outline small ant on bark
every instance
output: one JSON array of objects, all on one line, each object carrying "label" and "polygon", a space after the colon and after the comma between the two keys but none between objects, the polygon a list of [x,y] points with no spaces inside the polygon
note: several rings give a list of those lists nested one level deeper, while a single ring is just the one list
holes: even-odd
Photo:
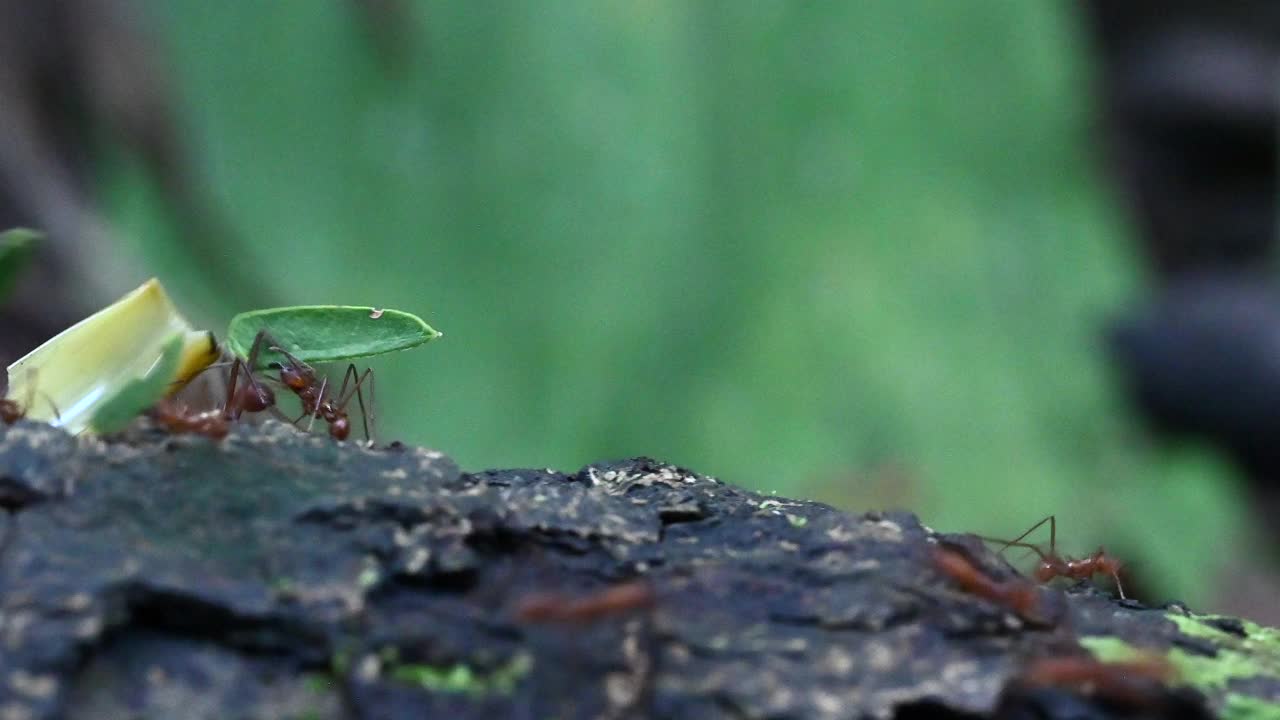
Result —
[{"label": "small ant on bark", "polygon": [[595,622],[607,617],[652,608],[656,602],[656,596],[650,583],[642,580],[633,580],[611,586],[585,597],[572,597],[557,593],[535,593],[520,600],[515,611],[516,618],[522,622],[535,623],[565,623],[586,624]]},{"label": "small ant on bark", "polygon": [[[5,398],[0,398],[0,420],[7,425],[11,425],[24,418],[32,407],[37,393],[34,379],[35,375],[35,369],[28,369],[27,397],[24,402],[20,403],[16,400]],[[61,420],[60,414],[57,407],[48,395],[41,392],[51,408],[57,420]]]},{"label": "small ant on bark", "polygon": [[1055,688],[1094,697],[1111,703],[1134,707],[1154,707],[1170,699],[1165,694],[1169,683],[1177,679],[1176,669],[1168,659],[1154,654],[1145,654],[1134,659],[1116,662],[1103,662],[1087,656],[1046,657],[1033,660],[1024,671],[1012,680],[1005,694],[1031,688]]},{"label": "small ant on bark", "polygon": [[167,398],[158,404],[149,412],[152,418],[169,433],[178,434],[189,433],[203,435],[215,440],[223,439],[229,432],[230,422],[225,409],[191,413]]},{"label": "small ant on bark", "polygon": [[[1126,598],[1120,578],[1123,564],[1116,558],[1107,554],[1101,546],[1092,554],[1083,558],[1076,559],[1060,556],[1056,552],[1056,519],[1054,515],[1050,515],[1038,522],[1012,541],[1005,541],[997,538],[981,537],[984,541],[1002,544],[1001,553],[1011,547],[1018,547],[1031,550],[1039,556],[1040,562],[1033,575],[1041,584],[1060,577],[1078,580],[1088,580],[1097,574],[1108,574],[1114,579],[1120,599]],[[1047,554],[1039,546],[1022,541],[1028,536],[1047,522],[1050,526],[1050,545]]]},{"label": "small ant on bark", "polygon": [[1025,620],[1038,623],[1044,621],[1041,611],[1041,600],[1038,589],[1035,585],[1019,578],[1003,582],[995,580],[983,572],[969,557],[957,550],[936,546],[931,553],[935,568],[966,592],[1011,610]]}]

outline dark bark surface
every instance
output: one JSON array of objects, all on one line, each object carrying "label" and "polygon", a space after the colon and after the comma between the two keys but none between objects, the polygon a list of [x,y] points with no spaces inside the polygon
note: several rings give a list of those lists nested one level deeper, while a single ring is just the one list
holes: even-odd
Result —
[{"label": "dark bark surface", "polygon": [[[573,475],[527,469],[463,473],[443,454],[416,448],[367,449],[301,434],[281,424],[237,428],[224,442],[139,431],[118,442],[71,438],[49,427],[23,422],[0,433],[0,531],[0,718],[468,718],[1188,717],[1280,700],[1274,632],[1243,623],[1115,602],[1097,591],[1041,589],[1031,618],[962,590],[935,568],[933,552],[940,542],[963,552],[993,582],[1019,582],[1015,572],[971,537],[937,535],[906,513],[850,515],[824,505],[757,494],[647,458],[586,467]],[[1016,683],[1034,658],[1083,655],[1133,645],[1171,655],[1181,669],[1218,668],[1213,682],[1183,674],[1202,691],[1153,685],[1128,694]],[[566,623],[521,621],[520,607],[532,597],[564,596],[563,607],[638,578],[653,602]]]}]

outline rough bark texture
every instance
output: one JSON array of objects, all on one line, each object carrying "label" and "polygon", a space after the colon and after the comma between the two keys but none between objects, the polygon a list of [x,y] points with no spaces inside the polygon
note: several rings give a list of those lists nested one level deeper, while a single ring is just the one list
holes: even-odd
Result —
[{"label": "rough bark texture", "polygon": [[[72,438],[49,427],[23,422],[0,434],[0,533],[0,719],[79,718],[520,718],[1191,717],[1275,711],[1280,705],[1276,632],[1238,621],[1119,603],[1094,590],[1042,590],[1033,622],[958,587],[935,569],[933,550],[939,542],[964,550],[988,578],[1011,581],[1014,571],[970,537],[937,535],[908,514],[849,515],[824,505],[760,495],[647,458],[587,467],[574,474],[522,469],[464,474],[443,454],[416,448],[367,449],[301,434],[280,424],[238,428],[220,443],[141,430],[115,442]],[[1120,658],[1136,646],[1167,654],[1183,673],[1183,686],[1147,688],[1137,698],[1011,683],[1033,658],[1089,653]],[[521,622],[516,608],[534,594],[560,593],[570,602],[635,577],[645,579],[655,603],[569,624]]]}]

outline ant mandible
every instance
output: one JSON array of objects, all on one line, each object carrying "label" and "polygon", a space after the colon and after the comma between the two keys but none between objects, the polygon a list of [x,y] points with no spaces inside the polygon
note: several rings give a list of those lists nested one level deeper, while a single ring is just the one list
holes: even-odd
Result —
[{"label": "ant mandible", "polygon": [[[1076,580],[1089,580],[1096,574],[1106,574],[1111,576],[1115,583],[1120,599],[1126,598],[1120,578],[1123,564],[1116,558],[1106,553],[1104,548],[1100,547],[1091,555],[1077,559],[1061,556],[1056,553],[1056,516],[1048,515],[1012,541],[980,536],[983,541],[1003,544],[999,552],[1003,552],[1011,547],[1019,547],[1031,550],[1039,556],[1040,562],[1034,573],[1036,580],[1042,583],[1061,577]],[[1039,546],[1022,541],[1028,536],[1047,522],[1050,527],[1050,545],[1047,554]]]}]

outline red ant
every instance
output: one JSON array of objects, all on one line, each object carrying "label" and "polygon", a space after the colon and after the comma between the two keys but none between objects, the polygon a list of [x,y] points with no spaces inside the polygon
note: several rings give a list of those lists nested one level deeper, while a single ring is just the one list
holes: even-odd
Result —
[{"label": "red ant", "polygon": [[651,584],[642,580],[633,580],[611,586],[588,596],[575,598],[556,593],[537,593],[523,598],[516,607],[515,615],[521,622],[589,623],[611,616],[652,607],[657,600]]},{"label": "red ant", "polygon": [[[270,388],[257,382],[253,373],[265,334],[264,330],[256,336],[247,359],[242,361],[237,355],[233,362],[223,412],[228,419],[238,419],[242,412],[260,412],[275,406],[275,397]],[[237,379],[242,370],[248,381],[246,385],[238,388]]]},{"label": "red ant", "polygon": [[[164,399],[152,409],[150,416],[168,432],[176,434],[185,433],[201,434],[216,440],[224,438],[229,432],[231,422],[239,418],[243,412],[259,412],[274,406],[275,398],[270,388],[257,382],[250,369],[252,365],[237,358],[233,363],[225,400],[221,409],[192,413],[169,398]],[[242,371],[249,381],[243,386],[237,387],[237,379]],[[256,359],[258,349],[255,345],[250,355],[250,364]]]},{"label": "red ant", "polygon": [[1166,685],[1177,678],[1176,669],[1168,659],[1154,654],[1145,654],[1131,660],[1116,662],[1102,662],[1091,657],[1081,656],[1039,658],[1031,662],[1027,669],[1011,682],[1013,687],[1052,687],[1094,696],[1112,702],[1137,707],[1152,705],[1160,701],[1159,691]]},{"label": "red ant", "polygon": [[[1003,543],[1000,553],[1011,547],[1026,548],[1036,553],[1040,558],[1040,562],[1033,574],[1036,580],[1042,583],[1061,577],[1077,580],[1087,580],[1100,573],[1110,575],[1115,582],[1120,598],[1125,600],[1125,596],[1119,574],[1124,565],[1100,547],[1092,554],[1083,558],[1075,559],[1056,555],[1056,519],[1054,515],[1050,515],[1038,522],[1012,541],[1004,541],[996,538],[980,537],[986,542]],[[1047,522],[1050,526],[1050,549],[1047,553],[1035,545],[1021,541]]]},{"label": "red ant", "polygon": [[185,409],[166,399],[154,407],[149,415],[167,431],[175,434],[186,433],[201,434],[216,440],[224,438],[229,432],[230,421],[224,409],[207,411],[193,414],[188,413]]},{"label": "red ant", "polygon": [[959,551],[947,548],[935,547],[932,553],[933,563],[937,570],[954,582],[964,591],[1009,609],[1023,619],[1035,622],[1040,621],[1041,600],[1036,586],[1020,579],[1003,582],[997,581],[987,575],[968,557]]},{"label": "red ant", "polygon": [[[7,425],[12,425],[25,417],[33,405],[36,393],[34,378],[35,370],[28,369],[29,376],[27,397],[24,403],[20,403],[16,400],[6,398],[0,399],[0,420]],[[49,404],[57,420],[61,420],[60,414],[52,399],[46,394],[42,392],[41,394]]]},{"label": "red ant", "polygon": [[[235,359],[226,407],[232,410],[232,417],[237,417],[241,411],[257,412],[273,407],[275,399],[269,388],[257,383],[252,374],[264,342],[269,350],[284,356],[286,362],[273,362],[280,372],[279,382],[299,397],[303,413],[292,423],[297,424],[304,417],[311,416],[313,422],[318,416],[329,425],[329,434],[336,440],[346,440],[350,432],[350,421],[346,408],[352,397],[357,398],[361,409],[365,437],[369,439],[369,414],[365,405],[362,386],[367,380],[370,386],[371,402],[374,386],[372,368],[360,374],[354,364],[349,364],[336,400],[325,395],[329,378],[318,376],[312,367],[287,351],[264,330],[260,330],[256,335],[246,360]],[[236,386],[237,370],[242,368],[249,381],[250,387],[238,390]],[[354,378],[350,393],[347,388]]]},{"label": "red ant", "polygon": [[7,399],[0,399],[0,419],[7,425],[11,425],[25,417],[27,411],[26,407],[15,400]]}]

